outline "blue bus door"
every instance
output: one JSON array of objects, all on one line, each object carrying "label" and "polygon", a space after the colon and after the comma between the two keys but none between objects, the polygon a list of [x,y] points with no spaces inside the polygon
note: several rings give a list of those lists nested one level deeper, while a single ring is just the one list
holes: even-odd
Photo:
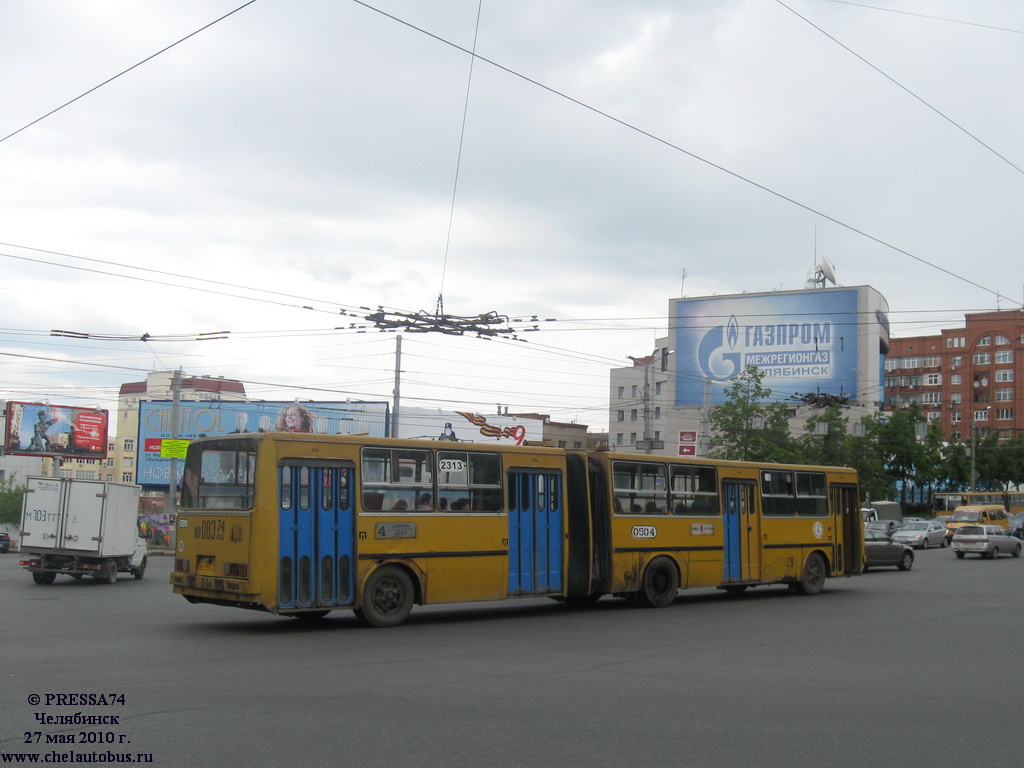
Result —
[{"label": "blue bus door", "polygon": [[311,463],[286,464],[279,467],[279,535],[278,608],[283,609],[343,606],[353,604],[354,530],[352,495],[353,467],[340,463],[333,464]]},{"label": "blue bus door", "polygon": [[563,543],[562,474],[555,472],[510,471],[508,478],[509,569],[508,594],[513,595],[559,593],[563,590]]},{"label": "blue bus door", "polygon": [[724,551],[724,565],[723,582],[745,583],[760,581],[760,522],[754,502],[755,484],[750,481],[723,479],[722,486],[724,501],[723,539]]}]

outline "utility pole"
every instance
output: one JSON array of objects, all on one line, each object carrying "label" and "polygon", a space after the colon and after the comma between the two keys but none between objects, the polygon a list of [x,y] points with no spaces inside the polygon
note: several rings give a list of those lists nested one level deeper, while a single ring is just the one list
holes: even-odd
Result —
[{"label": "utility pole", "polygon": [[642,358],[628,357],[637,365],[643,365],[642,411],[643,421],[643,441],[645,454],[651,454],[653,449],[652,426],[652,414],[650,390],[650,366],[654,360],[654,355]]},{"label": "utility pole", "polygon": [[392,409],[390,431],[390,437],[398,437],[400,418],[399,419],[400,401],[401,363],[401,350],[402,338],[401,334],[396,334],[396,341],[395,363],[394,378],[393,401]]},{"label": "utility pole", "polygon": [[704,380],[702,403],[702,409],[700,425],[700,433],[698,439],[698,456],[705,458],[709,456],[710,450],[711,429],[710,424],[711,415],[712,383],[711,379],[706,377]]},{"label": "utility pole", "polygon": [[[169,539],[169,543],[172,552],[175,551],[176,541],[176,515],[178,510],[177,501],[178,467],[178,459],[173,457],[170,460],[170,468],[167,494],[165,498],[164,510],[167,515],[172,516],[168,518],[171,525]],[[173,372],[171,387],[172,391],[172,419],[171,440],[178,440],[180,436],[181,420],[180,400],[181,396],[181,368]]]}]

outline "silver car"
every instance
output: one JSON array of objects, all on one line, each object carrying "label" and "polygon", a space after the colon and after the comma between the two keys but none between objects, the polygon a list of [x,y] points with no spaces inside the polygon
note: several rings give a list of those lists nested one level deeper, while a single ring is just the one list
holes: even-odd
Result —
[{"label": "silver car", "polygon": [[903,526],[892,535],[893,541],[904,543],[916,548],[926,549],[932,546],[946,547],[946,533],[945,526],[936,520],[921,520],[919,521],[905,522]]},{"label": "silver car", "polygon": [[984,557],[995,559],[1001,554],[1010,554],[1014,557],[1020,557],[1023,545],[1021,540],[1009,535],[1006,529],[998,526],[988,525],[966,524],[957,529],[952,540],[952,546],[957,558],[963,559],[968,552],[976,553]]}]

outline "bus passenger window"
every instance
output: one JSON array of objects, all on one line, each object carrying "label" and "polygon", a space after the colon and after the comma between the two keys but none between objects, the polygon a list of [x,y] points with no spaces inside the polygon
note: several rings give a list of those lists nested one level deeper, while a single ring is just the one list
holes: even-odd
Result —
[{"label": "bus passenger window", "polygon": [[796,472],[796,502],[797,514],[807,516],[828,516],[828,509],[827,490],[825,474],[820,472]]},{"label": "bus passenger window", "polygon": [[797,515],[796,501],[794,492],[793,473],[789,471],[779,470],[763,470],[761,476],[762,511],[766,515]]}]

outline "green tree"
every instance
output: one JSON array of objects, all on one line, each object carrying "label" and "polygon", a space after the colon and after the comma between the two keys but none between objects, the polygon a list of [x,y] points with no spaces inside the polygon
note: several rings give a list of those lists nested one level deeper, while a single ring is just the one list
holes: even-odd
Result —
[{"label": "green tree", "polygon": [[887,469],[893,480],[901,482],[901,502],[905,503],[908,482],[916,478],[919,466],[926,461],[922,447],[917,438],[917,430],[916,425],[925,421],[924,416],[919,406],[915,403],[910,408],[893,411],[879,431],[879,439],[878,444],[884,458]]},{"label": "green tree", "polygon": [[876,415],[870,415],[863,418],[861,422],[864,427],[864,435],[851,438],[849,445],[849,465],[857,470],[863,501],[889,499],[894,498],[896,491],[895,480],[888,470],[883,452],[880,448],[880,441],[884,425]]},{"label": "green tree", "polygon": [[[808,418],[805,428],[806,434],[800,440],[802,463],[829,466],[851,466],[851,440],[847,429],[848,417],[843,416],[843,410],[838,405],[830,405]],[[818,434],[820,424],[825,424],[823,434]]]},{"label": "green tree", "polygon": [[770,462],[789,462],[799,460],[799,447],[789,434],[788,411],[786,403],[770,402],[771,390],[761,384],[764,376],[755,366],[750,366],[732,381],[726,390],[726,402],[714,408],[711,414],[711,452],[714,457],[735,460]]},{"label": "green tree", "polygon": [[21,520],[22,505],[25,488],[15,483],[15,475],[13,474],[8,478],[0,480],[0,524],[19,525]]},{"label": "green tree", "polygon": [[970,488],[970,463],[969,446],[965,443],[958,440],[951,440],[942,447],[942,464],[945,490],[962,491]]}]

